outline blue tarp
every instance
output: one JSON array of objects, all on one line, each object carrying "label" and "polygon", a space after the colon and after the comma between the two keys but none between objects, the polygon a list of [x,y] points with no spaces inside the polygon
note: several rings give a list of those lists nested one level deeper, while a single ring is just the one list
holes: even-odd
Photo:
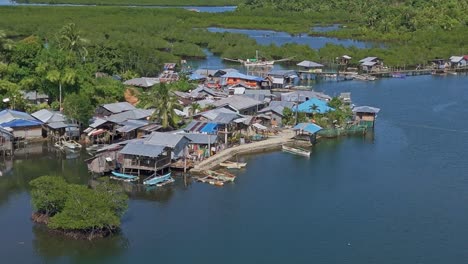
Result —
[{"label": "blue tarp", "polygon": [[314,134],[323,129],[319,126],[315,124],[311,123],[299,123],[292,129],[294,130],[298,130],[307,132],[311,134]]},{"label": "blue tarp", "polygon": [[206,79],[206,77],[196,73],[193,73],[188,77],[190,81],[201,80]]},{"label": "blue tarp", "polygon": [[218,124],[214,123],[207,123],[200,131],[200,132],[205,133],[212,134],[216,134],[217,130]]},{"label": "blue tarp", "polygon": [[25,127],[36,126],[40,126],[41,124],[42,123],[38,121],[28,120],[16,119],[9,122],[2,123],[1,126],[6,127],[14,128],[15,127]]},{"label": "blue tarp", "polygon": [[[334,111],[335,109],[328,106],[327,102],[324,101],[316,98],[313,98],[300,104],[296,107],[293,108],[293,112],[294,111],[309,113],[318,113],[322,114],[330,111]],[[313,106],[315,105],[316,107]],[[316,108],[315,110],[313,109]]]},{"label": "blue tarp", "polygon": [[228,72],[227,74],[220,76],[223,78],[234,78],[253,81],[259,82],[263,81],[263,78],[255,76],[246,75],[238,72]]}]

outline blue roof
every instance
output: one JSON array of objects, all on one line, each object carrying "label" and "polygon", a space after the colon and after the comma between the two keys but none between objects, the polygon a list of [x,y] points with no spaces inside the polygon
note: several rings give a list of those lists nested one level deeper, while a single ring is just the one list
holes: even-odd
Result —
[{"label": "blue roof", "polygon": [[206,79],[206,77],[202,75],[196,73],[192,73],[188,78],[190,78],[188,79],[192,81],[195,80],[199,80]]},{"label": "blue roof", "polygon": [[[335,109],[328,106],[327,102],[321,100],[316,98],[312,98],[300,104],[296,107],[293,108],[293,112],[294,111],[309,113],[320,113],[322,114],[330,111],[334,111]],[[312,106],[316,105],[316,110],[312,110]]]},{"label": "blue roof", "polygon": [[263,81],[263,78],[255,76],[246,75],[238,72],[229,72],[224,75],[220,76],[223,78],[235,78],[247,80],[261,82],[259,81]]},{"label": "blue roof", "polygon": [[42,123],[40,121],[26,120],[18,119],[16,119],[9,122],[2,123],[1,125],[4,127],[8,127],[12,128],[17,127],[23,127],[36,126],[40,126]]},{"label": "blue roof", "polygon": [[298,130],[307,132],[311,134],[314,134],[323,129],[319,126],[315,124],[311,123],[299,123],[292,129],[294,130]]},{"label": "blue roof", "polygon": [[217,126],[219,126],[215,123],[207,123],[200,131],[200,132],[205,133],[212,134],[216,134],[217,130]]}]

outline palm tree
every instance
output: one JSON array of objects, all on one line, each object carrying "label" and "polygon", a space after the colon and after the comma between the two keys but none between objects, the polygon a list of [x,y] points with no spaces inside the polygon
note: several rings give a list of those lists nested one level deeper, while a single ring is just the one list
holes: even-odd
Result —
[{"label": "palm tree", "polygon": [[199,104],[195,102],[191,104],[190,107],[190,116],[192,116],[198,113],[201,109],[201,108],[200,104]]},{"label": "palm tree", "polygon": [[147,98],[143,108],[154,108],[155,110],[153,114],[151,115],[150,120],[154,120],[158,119],[160,121],[163,128],[167,128],[170,127],[175,128],[178,124],[180,120],[179,116],[176,114],[175,109],[181,109],[181,106],[177,98],[173,92],[163,83],[160,84],[155,86],[154,85]]},{"label": "palm tree", "polygon": [[58,39],[59,45],[61,50],[64,50],[75,54],[81,58],[85,61],[88,54],[85,44],[89,41],[80,36],[80,32],[79,31],[74,23],[69,23],[62,28],[59,32]]}]

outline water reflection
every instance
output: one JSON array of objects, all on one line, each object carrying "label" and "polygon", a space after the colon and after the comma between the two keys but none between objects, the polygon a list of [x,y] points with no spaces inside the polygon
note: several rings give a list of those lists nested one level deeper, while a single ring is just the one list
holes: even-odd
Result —
[{"label": "water reflection", "polygon": [[[103,239],[98,239],[93,241],[83,240],[74,240],[59,234],[55,234],[42,225],[33,225],[32,230],[34,236],[32,243],[35,251],[42,259],[46,263],[58,261],[64,262],[87,263],[91,260],[96,262],[96,259],[104,259],[108,260],[113,258],[118,259],[120,255],[124,254],[129,247],[129,240],[121,234],[116,235]],[[63,261],[64,259],[69,261]]]}]

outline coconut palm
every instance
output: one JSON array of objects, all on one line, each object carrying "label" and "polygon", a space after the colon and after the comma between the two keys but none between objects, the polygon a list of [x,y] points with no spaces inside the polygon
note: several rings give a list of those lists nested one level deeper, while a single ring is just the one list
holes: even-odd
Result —
[{"label": "coconut palm", "polygon": [[144,109],[152,108],[156,109],[149,119],[153,120],[159,120],[163,128],[167,128],[169,127],[176,128],[180,120],[179,116],[176,114],[175,109],[181,110],[181,106],[177,98],[173,92],[163,83],[160,84],[155,86],[154,85],[144,102]]},{"label": "coconut palm", "polygon": [[202,109],[200,105],[201,104],[199,104],[195,102],[191,104],[190,107],[190,114],[191,116],[196,114]]},{"label": "coconut palm", "polygon": [[80,32],[79,31],[74,23],[69,23],[60,30],[58,34],[58,39],[59,45],[61,50],[64,50],[75,54],[79,57],[85,60],[88,53],[87,49],[86,49],[85,45],[88,41],[80,36]]}]

